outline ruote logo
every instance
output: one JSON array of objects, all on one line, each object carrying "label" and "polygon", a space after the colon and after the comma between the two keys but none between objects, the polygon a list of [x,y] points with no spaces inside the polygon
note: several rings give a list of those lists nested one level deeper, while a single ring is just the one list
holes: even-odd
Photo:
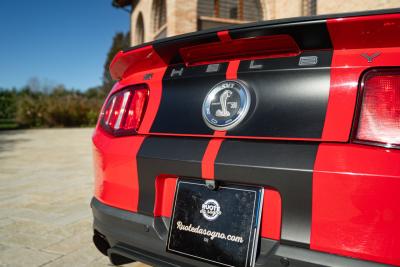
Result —
[{"label": "ruote logo", "polygon": [[204,218],[210,221],[212,221],[216,219],[222,214],[219,203],[216,200],[212,199],[208,199],[202,204],[202,208],[200,211]]}]

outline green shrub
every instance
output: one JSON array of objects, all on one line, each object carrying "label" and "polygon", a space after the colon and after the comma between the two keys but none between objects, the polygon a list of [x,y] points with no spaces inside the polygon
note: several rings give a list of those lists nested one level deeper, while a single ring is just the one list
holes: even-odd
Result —
[{"label": "green shrub", "polygon": [[39,94],[35,95],[23,94],[18,96],[17,100],[17,104],[16,121],[19,126],[24,127],[41,127],[45,126],[45,121],[44,117],[46,109],[45,98],[47,98],[43,95]]},{"label": "green shrub", "polygon": [[105,97],[102,92],[97,93],[92,90],[87,93],[82,93],[77,91],[69,90],[59,87],[49,94],[37,92],[32,92],[28,90],[22,91],[16,95],[16,103],[15,122],[21,127],[71,127],[92,126],[96,124],[98,115]]}]

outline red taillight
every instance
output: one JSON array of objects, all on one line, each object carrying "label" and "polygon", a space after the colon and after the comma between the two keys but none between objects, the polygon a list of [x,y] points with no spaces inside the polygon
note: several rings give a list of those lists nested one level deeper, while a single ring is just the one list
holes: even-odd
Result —
[{"label": "red taillight", "polygon": [[355,138],[358,142],[372,143],[389,147],[400,147],[400,69],[395,70],[391,69],[383,69],[379,70],[372,70],[365,74],[362,84],[362,97],[358,123]]},{"label": "red taillight", "polygon": [[123,135],[136,134],[139,128],[146,106],[148,98],[148,89],[143,86],[126,89],[118,92],[111,96],[105,106],[101,114],[100,125],[107,131],[116,136]]},{"label": "red taillight", "polygon": [[123,128],[126,130],[130,130],[134,129],[137,130],[141,120],[145,106],[147,101],[148,91],[147,89],[139,89],[135,90],[127,112],[127,116]]}]

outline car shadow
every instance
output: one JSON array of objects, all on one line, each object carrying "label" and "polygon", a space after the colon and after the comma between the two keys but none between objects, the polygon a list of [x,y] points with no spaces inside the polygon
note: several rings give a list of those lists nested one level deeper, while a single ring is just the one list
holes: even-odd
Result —
[{"label": "car shadow", "polygon": [[[23,134],[27,131],[25,130],[7,130],[5,131],[0,131],[0,153],[6,152],[14,150],[17,144],[30,141],[30,139],[28,138],[22,138]],[[16,137],[16,136],[20,135],[21,137],[20,138]]]}]

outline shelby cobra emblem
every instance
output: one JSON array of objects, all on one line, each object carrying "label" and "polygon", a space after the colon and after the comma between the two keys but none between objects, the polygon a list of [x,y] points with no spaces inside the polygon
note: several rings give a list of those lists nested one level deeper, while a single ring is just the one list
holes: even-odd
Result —
[{"label": "shelby cobra emblem", "polygon": [[219,203],[216,200],[212,199],[208,199],[202,204],[202,208],[200,211],[204,218],[210,221],[212,221],[218,218],[218,216],[222,214]]},{"label": "shelby cobra emblem", "polygon": [[227,130],[231,129],[240,123],[246,115],[250,106],[250,93],[245,83],[238,80],[226,80],[215,85],[208,93],[203,103],[202,115],[204,120],[209,127],[215,130]]}]

